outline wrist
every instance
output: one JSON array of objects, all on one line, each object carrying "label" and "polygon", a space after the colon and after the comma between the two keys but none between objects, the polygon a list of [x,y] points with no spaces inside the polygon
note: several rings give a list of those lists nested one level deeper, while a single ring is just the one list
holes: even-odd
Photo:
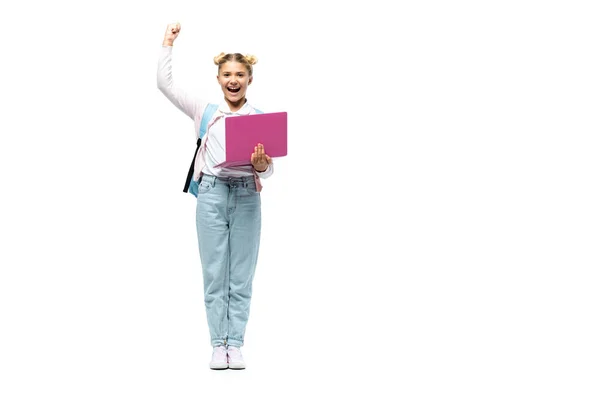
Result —
[{"label": "wrist", "polygon": [[163,42],[163,46],[173,46],[173,40],[171,40],[165,39]]},{"label": "wrist", "polygon": [[263,173],[267,171],[268,169],[268,165],[264,170],[260,170],[255,167],[254,168],[255,171],[259,173]]}]

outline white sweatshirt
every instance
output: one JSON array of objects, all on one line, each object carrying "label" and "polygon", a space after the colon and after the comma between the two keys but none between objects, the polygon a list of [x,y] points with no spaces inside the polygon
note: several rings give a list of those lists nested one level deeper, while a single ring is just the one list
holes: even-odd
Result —
[{"label": "white sweatshirt", "polygon": [[[225,118],[241,115],[256,114],[256,111],[247,101],[239,111],[232,112],[226,102],[222,99],[218,109],[209,123],[206,135],[196,157],[193,180],[198,181],[201,172],[212,175],[223,177],[232,177],[251,176],[255,173],[262,178],[267,178],[273,174],[273,164],[269,165],[265,172],[256,172],[252,165],[232,167],[215,167],[220,163],[225,161]],[[173,47],[163,45],[159,57],[157,73],[157,84],[162,93],[178,108],[194,120],[196,138],[199,137],[200,124],[204,110],[209,103],[192,96],[174,84],[171,69],[172,51]]]}]

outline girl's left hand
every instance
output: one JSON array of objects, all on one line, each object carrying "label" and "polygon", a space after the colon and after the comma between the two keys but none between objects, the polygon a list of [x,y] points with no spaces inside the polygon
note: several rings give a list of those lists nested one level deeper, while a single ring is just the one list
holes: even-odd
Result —
[{"label": "girl's left hand", "polygon": [[254,168],[258,172],[265,172],[270,164],[272,163],[272,159],[264,152],[264,147],[260,142],[255,148],[254,152],[251,156],[251,162]]}]

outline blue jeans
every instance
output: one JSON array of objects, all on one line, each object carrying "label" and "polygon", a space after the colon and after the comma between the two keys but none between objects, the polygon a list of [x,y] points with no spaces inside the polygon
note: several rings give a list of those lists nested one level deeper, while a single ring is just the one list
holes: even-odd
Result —
[{"label": "blue jeans", "polygon": [[196,221],[200,256],[202,265],[205,305],[212,346],[227,345],[239,347],[243,345],[246,326],[248,320],[252,290],[252,284],[258,257],[261,227],[261,202],[260,193],[256,192],[254,177],[230,178],[219,178],[211,175],[203,174],[198,188]]}]

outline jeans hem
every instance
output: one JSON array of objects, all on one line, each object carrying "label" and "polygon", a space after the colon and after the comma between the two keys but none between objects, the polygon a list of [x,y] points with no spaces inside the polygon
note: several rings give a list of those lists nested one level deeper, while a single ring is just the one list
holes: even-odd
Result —
[{"label": "jeans hem", "polygon": [[243,345],[243,340],[228,339],[227,341],[227,345],[229,346],[238,347],[242,347]]}]

